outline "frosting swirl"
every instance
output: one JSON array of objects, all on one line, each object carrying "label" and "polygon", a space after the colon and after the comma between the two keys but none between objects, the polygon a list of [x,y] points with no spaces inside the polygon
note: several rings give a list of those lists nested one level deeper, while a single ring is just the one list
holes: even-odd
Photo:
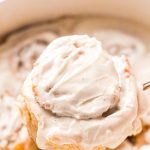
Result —
[{"label": "frosting swirl", "polygon": [[112,57],[101,48],[101,43],[94,38],[91,38],[85,35],[73,35],[75,36],[62,37],[52,42],[36,62],[34,67],[24,84],[22,94],[25,98],[27,105],[35,116],[38,122],[38,128],[36,140],[38,146],[42,149],[46,149],[51,148],[45,143],[51,141],[57,144],[78,144],[87,149],[90,149],[96,146],[100,145],[111,148],[114,148],[123,142],[126,137],[130,135],[135,134],[140,131],[141,125],[138,117],[137,86],[128,61],[126,57]]}]

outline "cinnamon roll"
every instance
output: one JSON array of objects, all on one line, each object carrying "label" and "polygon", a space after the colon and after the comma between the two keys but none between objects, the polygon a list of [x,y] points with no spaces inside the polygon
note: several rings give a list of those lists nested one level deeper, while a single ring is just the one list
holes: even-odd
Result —
[{"label": "cinnamon roll", "polygon": [[[0,48],[1,52],[0,55],[0,73],[1,71],[0,80],[0,134],[0,150],[36,150],[38,149],[29,135],[27,129],[23,123],[22,119],[22,115],[20,113],[19,109],[16,105],[17,95],[19,94],[21,86],[23,83],[25,78],[28,74],[32,68],[33,65],[35,61],[45,48],[50,42],[52,40],[57,36],[55,33],[49,31],[45,32],[37,33],[33,35],[31,33],[30,37],[26,32],[24,39],[20,37],[21,40],[17,43],[15,43],[12,39],[7,42],[2,46]],[[14,38],[16,39],[15,41],[19,40],[19,38]],[[3,49],[6,51],[2,51]]]},{"label": "cinnamon roll", "polygon": [[125,56],[117,57],[112,57],[102,49],[101,43],[94,38],[91,38],[85,35],[73,35],[75,36],[62,37],[52,42],[46,49],[36,62],[32,71],[26,79],[19,99],[25,103],[21,103],[24,116],[25,116],[28,129],[31,135],[40,149],[62,149],[66,146],[70,146],[74,149],[92,149],[98,146],[110,148],[115,148],[123,142],[128,136],[138,134],[141,130],[141,123],[138,116],[139,112],[138,105],[138,89],[135,78],[128,60]]},{"label": "cinnamon roll", "polygon": [[12,71],[15,76],[16,74],[17,79],[22,79],[23,81],[28,74],[32,68],[34,63],[39,56],[43,51],[49,43],[57,37],[57,35],[53,33],[45,32],[44,34],[44,32],[37,35],[31,36],[31,37],[26,39],[19,43],[14,47],[10,50],[8,55],[10,62],[10,68]]},{"label": "cinnamon roll", "polygon": [[6,92],[6,93],[0,95],[0,149],[3,150],[37,150],[37,148],[34,143],[29,136],[26,128],[23,124],[21,115],[19,110],[16,104],[15,98]]}]

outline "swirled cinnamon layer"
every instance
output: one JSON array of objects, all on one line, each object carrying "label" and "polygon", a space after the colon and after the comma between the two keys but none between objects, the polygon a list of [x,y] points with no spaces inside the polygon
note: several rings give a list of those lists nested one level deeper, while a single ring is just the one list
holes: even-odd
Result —
[{"label": "swirled cinnamon layer", "polygon": [[33,67],[33,65],[36,60],[46,47],[49,43],[57,37],[56,34],[47,32],[48,33],[44,32],[46,33],[41,33],[37,35],[32,36],[23,41],[19,43],[10,50],[8,56],[10,60],[10,68],[16,76],[18,78],[24,80],[24,79],[28,74]]}]

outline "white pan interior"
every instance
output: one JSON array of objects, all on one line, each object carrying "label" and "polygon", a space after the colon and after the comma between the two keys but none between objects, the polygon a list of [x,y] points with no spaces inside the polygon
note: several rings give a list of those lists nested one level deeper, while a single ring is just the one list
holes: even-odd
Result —
[{"label": "white pan interior", "polygon": [[147,25],[149,28],[150,24],[150,10],[149,12],[150,5],[150,1],[146,0],[124,0],[126,1],[120,0],[67,0],[21,0],[0,0],[0,35],[1,35],[18,28],[22,26],[41,21],[48,20],[58,17],[66,15],[83,15],[87,14],[92,15],[100,15],[115,16],[124,18],[135,21],[139,23]]}]

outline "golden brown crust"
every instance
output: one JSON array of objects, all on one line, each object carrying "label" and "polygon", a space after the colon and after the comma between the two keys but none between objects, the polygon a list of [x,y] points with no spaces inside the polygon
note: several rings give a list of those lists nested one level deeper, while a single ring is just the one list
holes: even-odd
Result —
[{"label": "golden brown crust", "polygon": [[[49,141],[47,144],[51,149],[56,150],[85,150],[82,148],[78,145],[71,144],[57,145]],[[105,148],[100,146],[93,149],[94,150],[105,150]]]},{"label": "golden brown crust", "polygon": [[20,143],[15,146],[14,150],[39,150],[36,145],[34,141],[35,141],[37,128],[37,121],[35,117],[33,117],[35,116],[31,114],[26,105],[23,97],[20,96],[22,104],[20,108],[21,112],[25,119],[27,128],[30,136],[32,137],[30,138],[29,139],[29,140],[24,143]]},{"label": "golden brown crust", "polygon": [[19,97],[22,99],[21,110],[23,116],[24,116],[26,123],[26,124],[29,134],[34,141],[35,141],[36,137],[37,129],[37,124],[38,124],[36,119],[34,115],[35,114],[32,114],[30,110],[28,108],[24,100],[25,98],[21,96]]},{"label": "golden brown crust", "polygon": [[141,147],[143,145],[148,144],[145,139],[144,136],[144,134],[148,131],[149,127],[145,126],[144,125],[142,132],[135,137],[136,141],[136,145],[137,147]]},{"label": "golden brown crust", "polygon": [[38,149],[33,140],[31,138],[26,141],[27,142],[16,144],[13,150],[38,150]]}]

